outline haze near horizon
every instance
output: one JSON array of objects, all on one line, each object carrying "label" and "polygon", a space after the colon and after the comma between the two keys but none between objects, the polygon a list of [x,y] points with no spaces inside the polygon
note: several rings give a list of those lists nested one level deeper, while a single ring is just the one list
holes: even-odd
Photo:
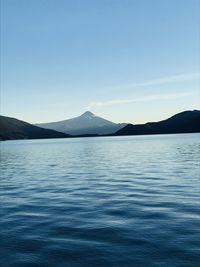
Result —
[{"label": "haze near horizon", "polygon": [[33,0],[27,1],[1,0],[1,113],[6,116],[14,117],[32,123],[58,121],[78,116],[88,109],[97,115],[115,122],[122,122],[143,123],[149,121],[158,121],[185,110],[200,109],[199,103],[200,69],[200,21],[199,17],[200,9],[200,2],[196,0],[171,0],[167,1],[151,0],[131,1],[127,0],[119,1],[95,1]]}]

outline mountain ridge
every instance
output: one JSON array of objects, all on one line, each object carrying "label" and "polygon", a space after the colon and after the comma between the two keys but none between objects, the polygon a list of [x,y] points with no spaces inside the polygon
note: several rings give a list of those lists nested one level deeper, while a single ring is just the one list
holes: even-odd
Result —
[{"label": "mountain ridge", "polygon": [[[167,134],[190,133],[200,133],[200,110],[184,111],[174,115],[167,119],[157,122],[148,122],[144,124],[128,124],[124,127],[112,134],[104,134],[100,135],[96,134],[86,134],[82,133],[74,136],[60,132],[48,129],[45,129],[31,124],[17,119],[4,116],[0,116],[0,140],[30,139],[63,138],[87,137],[110,136],[136,135],[159,134]],[[93,114],[87,113],[83,116],[96,116]]]},{"label": "mountain ridge", "polygon": [[194,110],[192,111],[184,111],[176,114],[167,119],[157,122],[148,122],[144,124],[129,124],[115,133],[114,135],[137,135],[158,134],[162,134],[183,133],[199,133],[200,131],[200,110]]},{"label": "mountain ridge", "polygon": [[110,134],[114,133],[118,130],[122,128],[128,124],[124,123],[120,123],[118,124],[105,119],[98,116],[89,111],[85,112],[79,116],[69,119],[55,122],[45,123],[39,123],[34,125],[47,129],[52,129],[60,132],[67,133],[73,135],[86,135],[95,134],[99,135]]},{"label": "mountain ridge", "polygon": [[24,121],[9,117],[0,115],[0,140],[6,140],[27,139],[36,139],[57,138],[65,138],[71,136],[69,135],[52,130],[48,129],[44,129],[33,125]]}]

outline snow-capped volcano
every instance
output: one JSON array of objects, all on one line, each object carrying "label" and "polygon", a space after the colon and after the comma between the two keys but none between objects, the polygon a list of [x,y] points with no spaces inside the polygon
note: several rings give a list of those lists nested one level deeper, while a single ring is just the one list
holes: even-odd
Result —
[{"label": "snow-capped volcano", "polygon": [[119,124],[110,121],[103,118],[97,116],[91,112],[90,111],[86,111],[86,112],[79,116],[74,118],[61,121],[48,123],[41,123],[36,125],[39,126],[43,128],[56,130],[62,132],[67,133],[73,135],[97,134],[106,134],[113,133],[127,125],[125,123]]}]

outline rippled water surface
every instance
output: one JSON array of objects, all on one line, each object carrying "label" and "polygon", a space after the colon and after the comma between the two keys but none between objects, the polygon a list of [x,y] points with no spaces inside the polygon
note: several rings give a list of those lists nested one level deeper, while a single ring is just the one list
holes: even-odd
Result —
[{"label": "rippled water surface", "polygon": [[175,135],[123,137],[90,138],[13,141],[1,142],[1,165],[0,196],[1,206],[0,229],[0,267],[27,267],[31,266],[70,267],[100,267],[175,266],[200,266],[200,167],[199,158],[200,134],[188,134],[186,135]]}]

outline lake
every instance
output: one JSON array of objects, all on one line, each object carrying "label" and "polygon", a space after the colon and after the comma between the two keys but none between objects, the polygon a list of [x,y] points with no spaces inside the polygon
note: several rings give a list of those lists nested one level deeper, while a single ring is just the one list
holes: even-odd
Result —
[{"label": "lake", "polygon": [[0,223],[0,240],[1,244],[0,257],[0,267],[27,267],[31,266],[52,267],[136,267],[140,266],[193,267],[200,266],[200,134],[180,134],[178,135],[167,135],[112,137],[61,139],[37,140],[22,140],[1,142],[0,189],[1,212]]}]

